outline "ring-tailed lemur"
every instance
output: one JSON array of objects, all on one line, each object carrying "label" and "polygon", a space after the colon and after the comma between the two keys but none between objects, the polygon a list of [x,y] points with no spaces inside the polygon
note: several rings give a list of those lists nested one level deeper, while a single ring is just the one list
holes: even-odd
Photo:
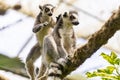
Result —
[{"label": "ring-tailed lemur", "polygon": [[[39,76],[38,78],[41,80],[45,80],[47,78],[43,78],[46,76],[47,73],[49,79],[51,80],[55,80],[51,78],[53,77],[51,76],[54,76],[59,77],[57,76],[61,75],[61,71],[57,68],[55,67],[59,66],[56,64],[50,65],[50,63],[54,62],[56,63],[58,59],[63,58],[64,58],[74,51],[75,45],[76,44],[75,41],[76,40],[75,35],[73,28],[73,25],[77,25],[79,24],[77,14],[78,16],[77,12],[73,11],[70,11],[68,15],[66,11],[63,16],[61,15],[60,14],[57,18],[57,21],[53,31],[50,35],[48,35],[44,38],[43,47],[42,60],[42,64],[40,72],[41,74],[41,71],[47,71],[45,75],[43,77]],[[49,68],[55,68],[53,69],[51,71],[51,69],[48,71],[47,69]],[[52,72],[54,71],[58,71],[58,73]],[[56,80],[59,80],[57,77]],[[50,76],[52,77],[49,77]]]},{"label": "ring-tailed lemur", "polygon": [[33,32],[36,34],[37,42],[32,48],[29,53],[26,60],[26,66],[27,72],[29,75],[31,79],[31,80],[35,80],[35,70],[34,65],[33,65],[37,58],[38,59],[40,56],[42,51],[43,41],[44,38],[47,34],[51,33],[51,29],[53,28],[55,23],[52,17],[54,10],[55,7],[53,5],[49,4],[46,4],[42,6],[39,6],[40,11],[41,10],[40,12],[36,18],[36,20],[33,28]]}]

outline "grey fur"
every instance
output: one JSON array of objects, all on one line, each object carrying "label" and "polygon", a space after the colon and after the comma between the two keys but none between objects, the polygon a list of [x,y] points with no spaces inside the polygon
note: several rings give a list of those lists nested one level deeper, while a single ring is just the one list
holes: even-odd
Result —
[{"label": "grey fur", "polygon": [[52,10],[54,8],[53,5],[49,4],[46,4],[40,7],[43,9],[43,11],[42,9],[36,18],[36,20],[33,28],[33,32],[36,34],[37,42],[32,48],[29,53],[26,60],[26,68],[27,72],[30,77],[31,80],[35,80],[35,70],[34,65],[33,65],[37,58],[38,59],[39,58],[42,52],[43,47],[42,43],[43,45],[43,41],[44,37],[50,33],[51,33],[51,29],[53,28],[55,23],[54,22],[52,18],[52,16],[50,16],[46,13],[45,12],[44,10],[46,6],[50,6],[53,7]]}]

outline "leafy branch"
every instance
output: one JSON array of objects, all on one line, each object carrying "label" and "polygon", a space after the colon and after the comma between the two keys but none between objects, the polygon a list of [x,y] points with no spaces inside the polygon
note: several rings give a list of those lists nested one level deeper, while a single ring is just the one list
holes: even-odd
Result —
[{"label": "leafy branch", "polygon": [[[0,70],[9,71],[16,74],[26,77],[28,77],[25,69],[25,64],[18,58],[17,57],[11,58],[7,56],[0,54]],[[1,80],[1,79],[0,78],[0,80]]]},{"label": "leafy branch", "polygon": [[104,69],[97,69],[97,71],[91,72],[87,72],[86,74],[88,78],[90,78],[100,76],[102,80],[120,80],[120,70],[119,72],[120,64],[120,58],[118,58],[116,54],[113,52],[112,51],[110,55],[108,55],[104,53],[101,54],[101,56],[111,65],[109,66],[108,66]]}]

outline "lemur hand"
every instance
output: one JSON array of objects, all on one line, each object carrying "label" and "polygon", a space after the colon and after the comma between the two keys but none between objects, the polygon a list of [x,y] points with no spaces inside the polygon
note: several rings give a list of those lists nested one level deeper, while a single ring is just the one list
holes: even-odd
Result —
[{"label": "lemur hand", "polygon": [[43,26],[47,26],[48,24],[47,20],[46,22],[43,23]]},{"label": "lemur hand", "polygon": [[39,24],[35,26],[32,30],[34,33],[38,32],[41,28],[42,26],[43,25]]}]

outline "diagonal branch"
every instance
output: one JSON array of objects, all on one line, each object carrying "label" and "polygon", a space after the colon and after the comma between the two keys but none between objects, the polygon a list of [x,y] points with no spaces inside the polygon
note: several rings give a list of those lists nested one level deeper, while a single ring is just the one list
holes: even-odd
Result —
[{"label": "diagonal branch", "polygon": [[63,78],[66,76],[78,67],[88,58],[95,52],[103,45],[106,44],[109,39],[110,38],[114,35],[116,31],[120,29],[120,7],[119,10],[114,13],[113,14],[109,19],[102,27],[99,31],[95,33],[89,38],[88,43],[87,43],[83,46],[77,49],[76,50],[74,54],[73,53],[73,58],[72,56],[66,64],[69,65],[65,67],[63,72],[62,77]]}]

